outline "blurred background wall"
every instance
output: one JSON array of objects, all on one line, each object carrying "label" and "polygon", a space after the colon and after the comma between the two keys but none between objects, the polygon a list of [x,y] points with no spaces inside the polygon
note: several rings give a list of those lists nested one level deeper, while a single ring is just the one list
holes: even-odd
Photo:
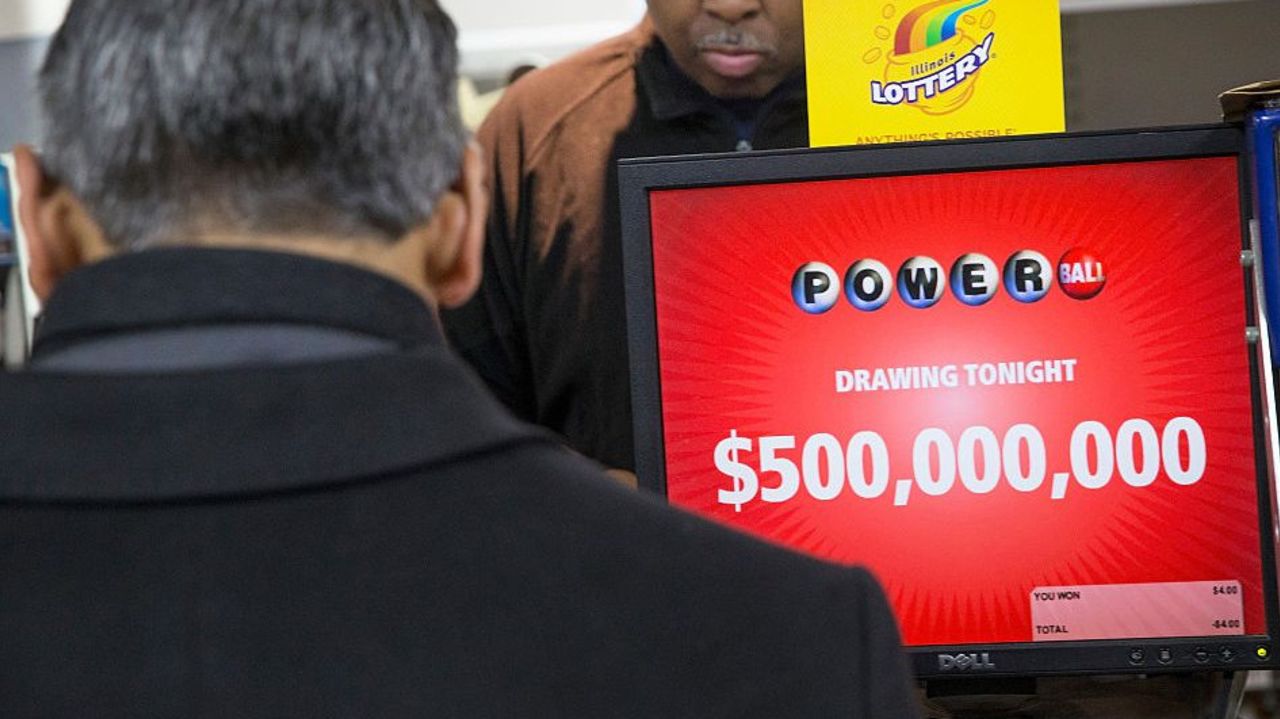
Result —
[{"label": "blurred background wall", "polygon": [[67,5],[66,0],[0,0],[0,148],[6,149],[17,141],[29,141],[36,136],[38,119],[34,99],[34,74],[44,50],[47,37],[58,25]]},{"label": "blurred background wall", "polygon": [[[1249,0],[1237,2],[1110,2],[1096,0],[1074,3],[1080,11],[1063,14],[1063,36],[1068,129],[1083,130],[1210,122],[1220,119],[1216,96],[1224,89],[1258,80],[1280,78],[1280,0]],[[1064,0],[1064,10],[1074,5]]]}]

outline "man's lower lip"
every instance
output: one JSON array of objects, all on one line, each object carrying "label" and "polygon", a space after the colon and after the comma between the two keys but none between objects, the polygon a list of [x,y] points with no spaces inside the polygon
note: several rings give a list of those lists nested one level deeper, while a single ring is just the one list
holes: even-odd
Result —
[{"label": "man's lower lip", "polygon": [[750,75],[757,70],[764,58],[758,53],[746,53],[734,54],[711,51],[703,51],[704,62],[716,73],[727,78],[742,78]]}]

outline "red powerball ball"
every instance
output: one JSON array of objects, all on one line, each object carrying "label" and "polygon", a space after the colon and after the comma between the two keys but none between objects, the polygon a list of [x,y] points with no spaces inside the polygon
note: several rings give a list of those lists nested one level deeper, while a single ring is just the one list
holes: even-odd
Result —
[{"label": "red powerball ball", "polygon": [[1106,285],[1106,275],[1103,261],[1096,255],[1087,249],[1077,247],[1069,250],[1064,254],[1058,264],[1058,278],[1061,289],[1070,297],[1080,300],[1090,299],[1098,295]]}]

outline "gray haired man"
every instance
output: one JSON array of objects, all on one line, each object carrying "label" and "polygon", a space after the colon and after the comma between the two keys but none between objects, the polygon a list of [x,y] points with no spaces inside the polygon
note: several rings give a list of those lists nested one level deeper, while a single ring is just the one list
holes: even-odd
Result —
[{"label": "gray haired man", "polygon": [[432,0],[76,0],[51,47],[41,79],[49,128],[43,161],[26,148],[17,153],[35,286],[48,300],[29,372],[0,378],[0,717],[500,716],[778,716],[907,717],[914,713],[894,623],[879,589],[865,572],[806,560],[676,512],[603,480],[599,469],[501,410],[445,346],[433,309],[463,302],[477,284],[486,198],[474,150],[467,148],[451,95],[456,63],[453,26]]}]

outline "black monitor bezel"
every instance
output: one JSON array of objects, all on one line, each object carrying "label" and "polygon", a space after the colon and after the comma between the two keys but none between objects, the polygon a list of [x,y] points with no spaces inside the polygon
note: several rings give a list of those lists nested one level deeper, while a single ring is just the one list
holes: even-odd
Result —
[{"label": "black monitor bezel", "polygon": [[[1241,250],[1251,250],[1251,180],[1247,168],[1244,131],[1239,126],[1215,125],[1087,133],[1070,133],[985,140],[632,159],[619,162],[622,235],[637,475],[642,488],[664,497],[666,485],[648,195],[653,190],[807,181],[1220,156],[1235,156],[1240,176]],[[1250,357],[1261,548],[1267,634],[1227,637],[908,647],[918,677],[925,679],[964,676],[1029,676],[1241,670],[1280,667],[1279,653],[1272,641],[1280,627],[1275,546],[1266,539],[1274,536],[1276,521],[1274,481],[1269,461],[1271,446],[1266,428],[1269,405],[1263,398],[1262,355],[1266,341],[1241,345]],[[1251,267],[1242,265],[1248,327],[1258,327],[1258,287]],[[966,654],[970,660],[953,661]]]}]

